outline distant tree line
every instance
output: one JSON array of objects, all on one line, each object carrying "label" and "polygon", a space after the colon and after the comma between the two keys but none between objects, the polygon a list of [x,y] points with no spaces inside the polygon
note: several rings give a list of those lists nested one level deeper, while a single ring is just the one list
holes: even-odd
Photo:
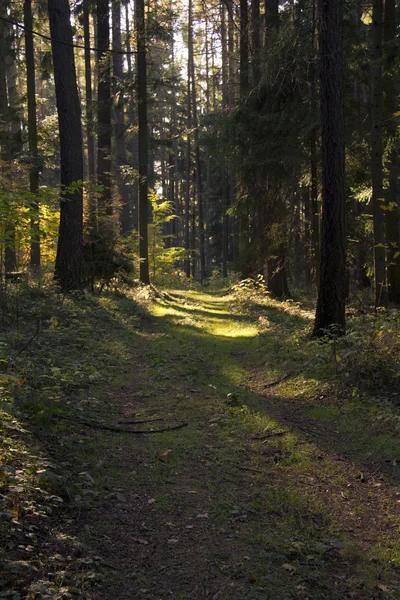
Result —
[{"label": "distant tree line", "polygon": [[[3,280],[26,267],[36,276],[52,268],[59,286],[66,292],[110,278],[133,260],[140,282],[150,281],[149,244],[159,244],[150,253],[154,259],[164,249],[170,259],[163,262],[171,271],[204,282],[216,273],[225,279],[231,272],[244,279],[263,273],[270,292],[281,299],[290,296],[292,286],[314,286],[318,291],[316,335],[334,326],[343,333],[345,301],[358,290],[373,288],[376,307],[400,303],[400,267],[398,185],[399,57],[398,35],[400,8],[396,0],[342,2],[338,0],[221,0],[217,3],[175,0],[122,2],[118,0],[83,0],[70,6],[67,0],[48,0],[47,8],[42,2],[0,0],[0,157],[1,271]],[[157,223],[157,237],[147,233]]]}]

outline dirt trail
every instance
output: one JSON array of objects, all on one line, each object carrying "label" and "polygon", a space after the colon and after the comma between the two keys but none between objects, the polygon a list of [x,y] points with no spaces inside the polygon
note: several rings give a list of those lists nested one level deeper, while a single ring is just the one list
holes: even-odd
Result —
[{"label": "dirt trail", "polygon": [[229,311],[229,298],[208,293],[173,293],[155,306],[154,319],[139,336],[132,368],[132,381],[122,389],[110,390],[110,402],[120,405],[122,419],[162,419],[156,427],[188,422],[187,428],[141,437],[107,432],[92,432],[85,460],[95,480],[103,482],[107,490],[105,501],[87,516],[79,537],[104,561],[106,577],[93,596],[94,600],[197,599],[221,600],[288,599],[400,598],[396,540],[400,519],[400,489],[388,478],[381,478],[373,466],[364,465],[362,475],[354,457],[341,451],[341,438],[333,439],[334,426],[307,418],[295,398],[285,399],[262,387],[255,367],[260,361],[256,319]]}]

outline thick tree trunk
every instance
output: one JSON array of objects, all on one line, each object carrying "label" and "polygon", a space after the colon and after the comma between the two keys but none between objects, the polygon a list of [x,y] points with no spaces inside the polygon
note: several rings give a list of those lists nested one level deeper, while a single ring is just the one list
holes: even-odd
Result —
[{"label": "thick tree trunk", "polygon": [[341,77],[340,25],[341,22],[340,0],[319,0],[319,36],[320,70],[321,124],[322,169],[322,204],[320,281],[314,329],[314,335],[321,336],[330,333],[341,334],[345,332],[345,200],[344,126],[342,110]]},{"label": "thick tree trunk", "polygon": [[137,69],[138,111],[139,130],[138,135],[139,185],[139,204],[138,208],[139,224],[138,232],[139,236],[140,281],[145,284],[150,284],[149,270],[148,249],[148,219],[149,213],[148,190],[148,142],[147,99],[147,77],[146,54],[146,42],[144,0],[136,0],[135,5],[137,48]]},{"label": "thick tree trunk", "polygon": [[52,48],[60,140],[60,160],[62,193],[59,234],[55,270],[55,277],[63,291],[79,288],[81,283],[83,260],[83,201],[81,184],[72,189],[70,187],[83,179],[83,168],[81,114],[76,79],[71,22],[68,0],[48,0],[48,7]]},{"label": "thick tree trunk", "polygon": [[387,305],[386,266],[385,235],[384,222],[384,213],[382,209],[384,205],[383,186],[383,141],[382,132],[383,110],[382,54],[383,28],[383,0],[374,0],[372,15],[372,60],[371,73],[372,77],[371,90],[371,161],[372,183],[372,199],[374,242],[374,260],[375,306]]},{"label": "thick tree trunk", "polygon": [[[30,158],[29,179],[29,187],[31,193],[37,195],[39,190],[38,138],[37,127],[36,91],[35,74],[35,65],[34,54],[32,4],[31,0],[24,0],[25,53],[26,63],[27,87],[28,119],[28,141]],[[31,239],[30,244],[30,265],[33,270],[39,270],[41,260],[40,245],[40,235],[39,206],[37,201],[31,201],[31,210],[32,212],[30,230]]]},{"label": "thick tree trunk", "polygon": [[[312,214],[311,227],[311,231],[313,250],[313,265],[314,269],[316,290],[318,291],[320,280],[320,208],[318,198],[318,172],[317,149],[317,141],[318,127],[316,123],[312,128],[310,139],[310,160],[311,182],[311,208]],[[317,71],[316,67],[317,55],[316,16],[316,0],[313,0],[312,9],[312,33],[313,61],[311,65],[311,118],[314,119],[317,112]]]}]

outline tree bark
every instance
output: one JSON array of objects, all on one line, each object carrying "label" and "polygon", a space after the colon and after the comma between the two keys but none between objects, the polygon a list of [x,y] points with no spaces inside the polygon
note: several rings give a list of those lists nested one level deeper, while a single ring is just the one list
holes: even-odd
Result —
[{"label": "tree bark", "polygon": [[148,216],[149,212],[148,193],[148,148],[147,93],[146,39],[144,5],[144,0],[136,0],[135,4],[135,8],[137,47],[137,67],[138,113],[139,128],[138,137],[139,183],[139,204],[138,209],[139,225],[138,229],[139,237],[140,281],[147,285],[150,283],[149,271],[148,248]]},{"label": "tree bark", "polygon": [[115,156],[115,163],[116,181],[120,198],[120,229],[123,236],[130,231],[131,226],[130,221],[130,202],[128,188],[125,181],[123,173],[123,166],[127,164],[125,137],[125,121],[124,114],[125,106],[123,82],[124,77],[123,70],[122,42],[121,35],[121,7],[120,0],[113,0],[112,5],[112,24],[113,36],[112,40],[113,56],[113,70],[114,86],[113,93],[115,100],[114,119],[115,117],[114,130]]},{"label": "tree bark", "polygon": [[398,109],[398,98],[394,80],[394,70],[397,65],[397,54],[393,46],[396,36],[396,0],[385,0],[384,15],[384,43],[385,75],[384,79],[385,99],[384,108],[385,112],[386,132],[390,149],[387,164],[389,175],[389,184],[386,197],[385,223],[387,248],[387,268],[388,298],[390,302],[400,306],[400,227],[398,178],[400,174],[400,167],[398,155],[400,149],[397,137],[397,122],[393,115]]},{"label": "tree bark", "polygon": [[91,43],[90,32],[90,21],[89,0],[83,0],[83,18],[84,38],[85,52],[84,50],[85,70],[85,89],[86,111],[87,158],[89,187],[88,192],[88,220],[89,230],[94,231],[97,227],[97,203],[96,196],[92,187],[95,182],[96,176],[94,126],[93,107],[92,78],[91,58],[90,47]]},{"label": "tree bark", "polygon": [[[311,182],[311,204],[312,218],[311,222],[312,232],[313,258],[316,290],[318,291],[320,280],[320,211],[318,196],[318,171],[317,148],[318,127],[316,123],[312,128],[310,139],[310,160]],[[313,61],[311,65],[311,118],[314,119],[317,112],[317,71],[316,67],[317,55],[316,16],[316,0],[313,0],[312,9],[312,35]]]},{"label": "tree bark", "polygon": [[191,65],[190,65],[192,89],[193,123],[194,132],[195,152],[196,178],[197,197],[198,201],[199,239],[200,276],[201,283],[206,278],[205,255],[205,232],[204,228],[203,197],[202,172],[200,153],[199,130],[199,126],[197,112],[197,105],[196,82],[193,46],[193,34],[188,39],[192,46],[190,54],[191,58]]},{"label": "tree bark", "polygon": [[240,0],[240,96],[242,100],[247,96],[249,84],[249,50],[248,27],[248,0]]},{"label": "tree bark", "polygon": [[[138,229],[138,196],[139,192],[138,169],[138,137],[136,133],[132,137],[131,143],[129,145],[131,153],[131,165],[136,175],[132,183],[131,204],[131,222],[134,228]],[[133,88],[133,83],[134,79],[133,75],[131,55],[130,27],[129,20],[129,3],[127,3],[125,7],[126,46],[127,54],[127,73],[129,85],[129,91],[128,112],[131,125],[137,121],[136,117]]]},{"label": "tree bark", "polygon": [[251,0],[251,21],[252,25],[251,29],[252,37],[251,35],[252,43],[252,70],[253,86],[256,87],[259,85],[261,77],[261,38],[260,19],[261,21],[260,12],[260,0]]},{"label": "tree bark", "polygon": [[384,222],[384,213],[382,206],[384,207],[383,184],[383,141],[382,132],[383,110],[382,54],[383,28],[383,0],[374,0],[372,15],[372,51],[371,56],[372,60],[371,71],[372,80],[371,87],[371,162],[372,184],[372,199],[374,242],[374,272],[375,294],[375,307],[387,305],[386,266],[385,235]]},{"label": "tree bark", "polygon": [[[99,207],[102,219],[112,215],[111,171],[111,149],[112,137],[111,114],[111,76],[110,72],[111,64],[109,49],[109,7],[108,0],[97,0],[97,29],[98,67],[99,71],[98,78],[97,112],[98,141],[97,154],[97,182],[103,189],[99,198]],[[110,226],[108,222],[100,227],[102,235],[108,237],[111,235]]]},{"label": "tree bark", "polygon": [[79,288],[81,283],[83,260],[83,199],[82,190],[83,168],[81,114],[76,79],[74,55],[72,44],[73,40],[68,0],[48,0],[48,7],[52,45],[52,49],[60,141],[60,160],[62,193],[59,234],[55,270],[55,278],[63,291],[67,291]]},{"label": "tree bark", "polygon": [[345,333],[345,173],[344,146],[344,127],[342,110],[340,28],[341,21],[340,0],[319,0],[319,32],[320,78],[321,126],[322,167],[322,204],[320,281],[314,329],[314,335],[322,336],[328,333],[339,335]]},{"label": "tree bark", "polygon": [[[35,73],[34,47],[33,38],[33,27],[32,4],[31,0],[24,0],[25,53],[26,63],[27,87],[28,119],[28,141],[30,158],[29,179],[29,186],[31,194],[37,195],[39,190],[39,170],[38,147],[37,120],[36,92]],[[34,271],[39,269],[41,260],[40,247],[40,234],[39,205],[37,201],[32,201],[31,205],[32,217],[31,215],[30,233],[31,237],[30,246],[30,266]]]},{"label": "tree bark", "polygon": [[279,0],[265,0],[265,36],[266,42],[272,32],[277,30],[279,25]]},{"label": "tree bark", "polygon": [[191,138],[192,120],[191,75],[191,70],[193,46],[192,13],[192,0],[189,0],[188,9],[188,54],[187,77],[187,136],[186,159],[185,188],[185,230],[184,235],[186,255],[184,264],[186,277],[190,277],[191,272],[190,257],[190,200],[191,178]]},{"label": "tree bark", "polygon": [[[9,120],[8,127],[9,131],[8,140],[9,145],[8,154],[9,165],[6,168],[11,186],[17,175],[14,166],[14,161],[18,157],[22,150],[22,140],[21,121],[19,111],[19,100],[16,81],[17,77],[12,35],[10,28],[6,28],[6,35],[7,44],[6,53],[6,79],[8,100]],[[18,216],[14,213],[6,224],[6,237],[7,241],[5,249],[5,267],[6,273],[11,273],[17,270],[16,224]]]},{"label": "tree bark", "polygon": [[[225,279],[228,274],[229,235],[229,217],[227,213],[229,202],[227,175],[225,160],[223,160],[221,178],[222,176],[222,230],[223,236],[222,243],[222,275]],[[222,75],[222,108],[225,113],[228,106],[229,98],[227,87],[227,78],[228,70],[226,28],[225,4],[222,0],[221,5],[221,57],[222,63],[221,67]],[[224,141],[222,139],[222,145],[224,145]]]}]

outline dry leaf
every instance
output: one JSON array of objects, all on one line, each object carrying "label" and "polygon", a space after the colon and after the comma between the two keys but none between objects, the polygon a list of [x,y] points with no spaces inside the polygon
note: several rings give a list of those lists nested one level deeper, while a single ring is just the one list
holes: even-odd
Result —
[{"label": "dry leaf", "polygon": [[286,563],[282,565],[282,568],[289,572],[291,573],[289,574],[294,574],[296,571],[296,567],[288,563]]},{"label": "dry leaf", "polygon": [[158,458],[162,461],[167,461],[170,457],[172,453],[172,449],[169,449],[163,452],[158,454]]}]

